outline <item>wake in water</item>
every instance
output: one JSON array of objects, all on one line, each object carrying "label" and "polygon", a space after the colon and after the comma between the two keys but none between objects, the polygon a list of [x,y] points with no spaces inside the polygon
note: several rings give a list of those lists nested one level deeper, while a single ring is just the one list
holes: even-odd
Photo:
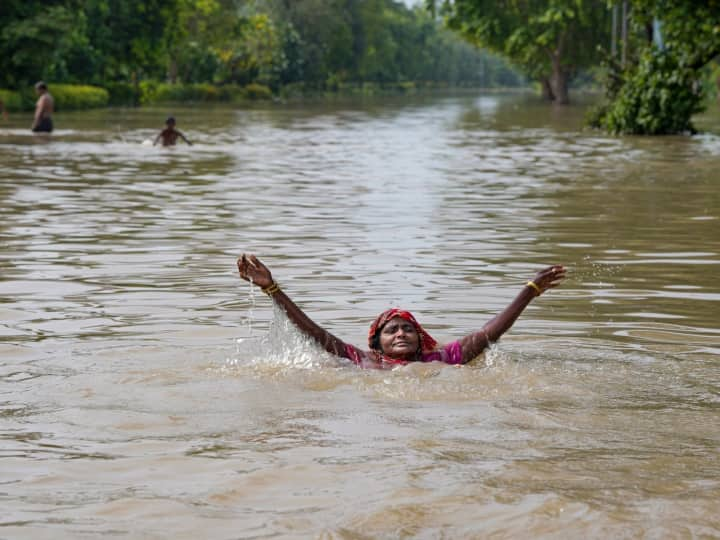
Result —
[{"label": "wake in water", "polygon": [[[319,341],[306,329],[299,328],[297,320],[288,315],[287,309],[294,309],[294,305],[273,301],[273,318],[266,334],[252,338],[253,312],[256,288],[250,287],[250,314],[246,322],[251,337],[238,340],[234,357],[225,361],[225,373],[282,380],[316,390],[327,389],[350,383],[363,392],[397,400],[562,400],[574,399],[584,403],[604,399],[598,389],[607,387],[609,380],[618,386],[627,387],[628,382],[653,371],[664,373],[675,364],[674,360],[645,354],[634,345],[618,349],[618,343],[609,344],[602,340],[591,340],[587,348],[581,348],[577,337],[569,343],[540,336],[511,339],[500,348],[492,342],[475,360],[460,365],[428,361],[408,361],[388,366],[386,370],[361,370],[351,361],[320,347]],[[271,297],[274,293],[269,286],[263,291]],[[417,334],[425,335],[421,326]]]},{"label": "wake in water", "polygon": [[[416,362],[397,366],[390,370],[363,370],[348,360],[327,353],[300,331],[288,318],[282,308],[274,304],[273,317],[266,334],[237,339],[234,356],[226,359],[220,371],[224,376],[273,381],[308,391],[326,392],[344,386],[354,387],[359,394],[396,401],[475,401],[493,403],[524,402],[542,408],[548,403],[573,403],[577,406],[594,406],[605,401],[617,399],[617,394],[641,394],[643,406],[652,401],[645,391],[650,388],[665,400],[668,388],[674,388],[675,401],[686,400],[685,390],[679,391],[677,379],[679,366],[676,358],[646,352],[601,340],[588,340],[584,345],[576,337],[572,342],[534,336],[516,336],[499,345],[494,344],[475,360],[465,365],[450,365],[439,362]],[[689,370],[688,362],[683,362],[683,370]],[[253,321],[250,317],[245,323],[250,327]],[[686,390],[691,394],[698,390]]]}]

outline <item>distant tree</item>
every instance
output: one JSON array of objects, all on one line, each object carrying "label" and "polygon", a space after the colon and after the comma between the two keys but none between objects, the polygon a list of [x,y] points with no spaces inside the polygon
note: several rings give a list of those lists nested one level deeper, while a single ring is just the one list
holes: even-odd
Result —
[{"label": "distant tree", "polygon": [[431,81],[455,84],[494,84],[502,72],[505,81],[517,80],[515,73],[493,57],[468,45],[419,8],[411,9],[396,0],[4,0],[0,9],[0,86],[12,88],[27,87],[40,78],[55,82],[91,83],[115,88],[116,94],[138,97],[142,79],[152,86],[156,81],[248,84],[255,81],[275,88],[295,82],[314,89],[336,89],[347,83],[367,82],[384,84]]},{"label": "distant tree", "polygon": [[87,0],[82,3],[81,12],[87,20],[87,36],[92,49],[99,52],[100,58],[97,73],[98,82],[109,81],[128,81],[142,77],[162,78],[166,70],[167,56],[165,37],[165,29],[178,11],[178,0]]},{"label": "distant tree", "polygon": [[259,33],[250,31],[251,26],[259,20],[251,21],[254,13],[247,0],[176,0],[175,13],[166,17],[167,21],[164,31],[164,40],[167,53],[167,77],[170,82],[218,82],[222,79],[229,83],[234,78],[248,79],[247,71],[255,73],[256,69],[246,66],[245,70],[240,64],[251,64],[247,57],[251,54],[244,50],[245,41],[249,49]]},{"label": "distant tree", "polygon": [[610,12],[604,3],[596,0],[556,0],[552,1],[530,0],[523,1],[511,0],[426,0],[432,10],[440,9],[448,26],[476,45],[489,49],[505,57],[520,68],[527,76],[541,84],[546,98],[564,104],[569,102],[568,84],[579,71],[599,63],[601,59],[597,47],[610,39]]},{"label": "distant tree", "polygon": [[357,12],[356,0],[275,0],[268,3],[269,12],[278,22],[283,32],[283,65],[278,75],[284,83],[297,82],[304,82],[311,86],[323,87],[328,81],[341,82],[348,79],[357,66],[357,60],[353,32],[353,17]]},{"label": "distant tree", "polygon": [[85,20],[77,18],[79,2],[26,0],[4,0],[0,12],[0,86],[15,87],[19,88],[44,78],[50,79],[53,74],[67,72],[65,61],[71,51],[78,48],[84,41]]},{"label": "distant tree", "polygon": [[[258,9],[266,9],[278,26],[283,42],[282,62],[274,64],[279,68],[278,77],[282,84],[301,82],[309,87],[331,88],[343,83],[352,82],[393,83],[408,81],[441,81],[453,84],[479,84],[483,81],[491,81],[492,67],[499,63],[498,58],[490,59],[486,52],[471,48],[450,32],[445,30],[421,8],[410,9],[402,3],[391,0],[267,0],[257,3]],[[511,74],[507,80],[522,82],[507,66],[503,66],[504,74]]]}]

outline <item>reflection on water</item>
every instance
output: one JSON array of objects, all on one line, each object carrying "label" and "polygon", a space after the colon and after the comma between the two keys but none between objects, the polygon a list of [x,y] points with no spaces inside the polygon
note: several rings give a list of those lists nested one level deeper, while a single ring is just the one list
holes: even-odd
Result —
[{"label": "reflection on water", "polygon": [[[327,538],[710,537],[719,536],[720,456],[720,331],[717,326],[720,204],[716,181],[720,155],[720,117],[715,109],[698,120],[707,133],[698,137],[616,138],[581,130],[583,108],[551,109],[521,96],[455,96],[258,107],[254,109],[207,108],[120,110],[58,114],[59,130],[50,137],[32,136],[22,115],[0,125],[0,439],[0,536],[11,538],[101,537],[154,538],[322,537]],[[558,261],[571,269],[567,283],[531,306],[504,340],[470,366],[414,365],[388,372],[361,371],[307,343],[265,297],[237,278],[234,259],[242,250],[261,254],[285,289],[319,322],[348,341],[362,346],[368,323],[387,306],[407,306],[442,342],[472,331],[503,307],[537,268]],[[156,135],[169,112],[196,145],[161,148],[141,144]]]}]

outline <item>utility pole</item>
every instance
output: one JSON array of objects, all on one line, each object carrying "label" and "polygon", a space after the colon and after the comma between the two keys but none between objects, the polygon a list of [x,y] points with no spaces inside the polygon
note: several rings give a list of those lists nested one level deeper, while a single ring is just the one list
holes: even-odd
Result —
[{"label": "utility pole", "polygon": [[660,50],[664,50],[664,44],[662,35],[662,31],[661,29],[662,25],[660,20],[654,17],[653,22],[653,40],[655,44]]},{"label": "utility pole", "polygon": [[625,68],[627,58],[628,46],[627,40],[628,38],[628,0],[623,0],[622,7],[621,32],[622,37],[621,66],[623,68]]},{"label": "utility pole", "polygon": [[618,4],[614,4],[612,7],[612,16],[611,39],[611,54],[612,58],[615,58],[617,54],[617,36],[618,14]]}]

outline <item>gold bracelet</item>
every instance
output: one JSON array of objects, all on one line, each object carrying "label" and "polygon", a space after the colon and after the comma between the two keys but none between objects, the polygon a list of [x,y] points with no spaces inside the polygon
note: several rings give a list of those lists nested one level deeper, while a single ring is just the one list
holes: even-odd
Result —
[{"label": "gold bracelet", "polygon": [[528,286],[534,289],[535,289],[536,293],[537,293],[536,296],[538,296],[542,294],[542,290],[541,289],[536,283],[532,281],[528,281],[526,284],[526,286]]},{"label": "gold bracelet", "polygon": [[277,284],[276,282],[272,282],[268,287],[264,288],[262,288],[262,292],[268,295],[268,296],[272,296],[277,292],[281,289],[280,288]]}]

